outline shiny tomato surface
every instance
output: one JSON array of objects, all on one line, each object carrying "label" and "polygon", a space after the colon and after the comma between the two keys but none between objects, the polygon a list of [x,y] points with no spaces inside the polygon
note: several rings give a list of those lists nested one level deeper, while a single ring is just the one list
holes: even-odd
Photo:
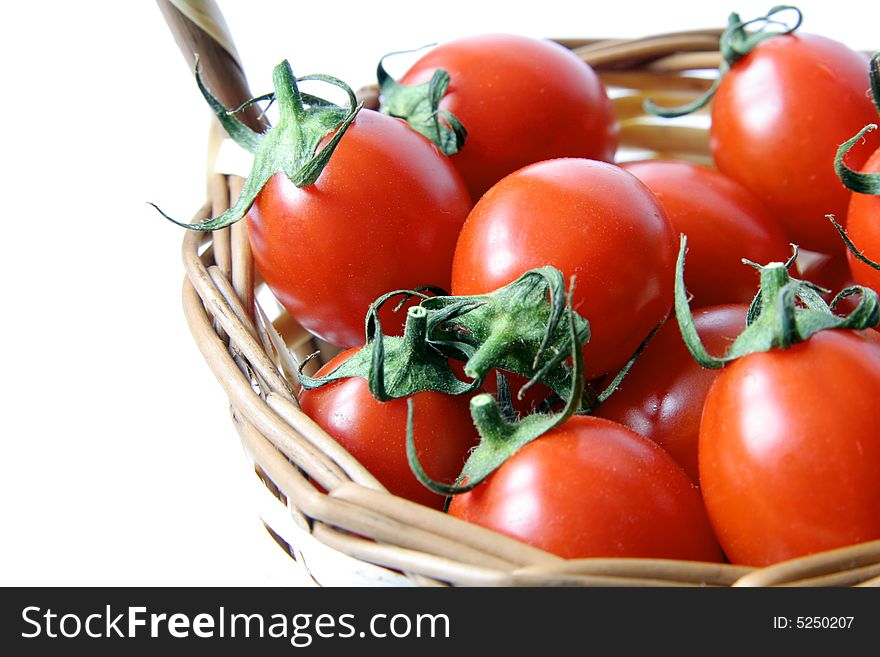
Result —
[{"label": "shiny tomato surface", "polygon": [[[851,192],[846,227],[849,237],[862,254],[875,262],[880,262],[880,196]],[[847,256],[852,275],[856,282],[876,290],[880,290],[880,272],[866,264],[859,261],[848,251]],[[880,148],[869,159],[861,170],[866,173],[880,174]]]},{"label": "shiny tomato surface", "polygon": [[464,147],[451,158],[465,180],[475,201],[501,178],[528,164],[558,157],[582,157],[612,161],[618,144],[618,124],[604,87],[592,68],[566,48],[555,43],[517,35],[489,34],[461,38],[438,46],[417,61],[399,81],[406,85],[427,82],[438,67],[450,73],[451,83],[439,107],[454,114],[468,131]]},{"label": "shiny tomato surface", "polygon": [[[696,362],[683,341],[678,324],[673,316],[653,337],[615,393],[595,411],[596,415],[620,422],[663,447],[685,470],[695,483],[699,482],[698,461],[698,447],[700,424],[706,394],[721,370],[705,369]],[[723,355],[736,337],[746,328],[747,305],[726,305],[693,310],[694,321],[698,332],[709,353],[718,356]]]},{"label": "shiny tomato surface", "polygon": [[[365,378],[351,377],[316,389],[303,391],[298,395],[302,410],[343,446],[393,494],[438,509],[443,507],[445,498],[424,487],[410,471],[406,454],[407,401],[403,398],[381,403],[373,397]],[[414,405],[414,440],[421,464],[432,479],[452,484],[461,471],[469,451],[478,441],[478,435],[471,419],[468,396],[455,396],[433,392],[420,392],[412,397]],[[351,349],[338,355],[319,370],[318,377],[329,373],[357,351]]]},{"label": "shiny tomato surface", "polygon": [[[280,302],[306,329],[333,344],[350,348],[364,342],[364,319],[370,303],[386,292],[429,284],[449,290],[452,255],[459,231],[471,207],[468,193],[455,169],[435,146],[400,120],[363,109],[344,136],[315,184],[299,189],[281,174],[275,174],[259,194],[247,217],[250,239],[257,268]],[[406,314],[394,314],[383,313],[385,333],[395,334]]]},{"label": "shiny tomato surface", "polygon": [[577,158],[567,158],[535,163],[508,176],[486,193],[467,218],[456,247],[452,275],[452,293],[457,295],[484,294],[511,282],[529,269],[550,265],[560,269],[567,280],[576,275],[574,309],[590,321],[592,336],[584,350],[585,370],[588,380],[617,369],[628,360],[653,327],[663,319],[671,307],[677,238],[656,196],[633,175],[612,164]]},{"label": "shiny tomato surface", "polygon": [[786,349],[748,355],[728,365],[715,381],[706,398],[699,438],[699,464],[701,487],[707,510],[722,547],[732,562],[760,566],[816,552],[880,538],[880,370],[880,347],[876,331],[828,330],[815,334],[805,342]]},{"label": "shiny tomato surface", "polygon": [[[733,65],[721,83],[712,102],[710,137],[712,155],[720,171],[737,180],[758,195],[782,224],[790,239],[801,247],[823,253],[842,251],[842,244],[824,215],[832,213],[843,223],[846,216],[849,193],[837,177],[833,167],[837,147],[877,117],[869,95],[868,60],[866,56],[828,38],[807,34],[793,34],[767,39]],[[849,165],[858,170],[872,149],[860,149],[848,158]],[[868,137],[876,147],[880,142],[876,133]]]},{"label": "shiny tomato surface", "polygon": [[758,291],[759,274],[741,261],[745,258],[762,265],[777,261],[786,262],[792,253],[789,241],[777,220],[754,194],[737,182],[715,170],[683,161],[654,160],[626,163],[621,166],[644,182],[658,197],[675,231],[688,236],[687,276],[688,292],[693,295],[692,306],[705,306],[729,303],[750,303]]},{"label": "shiny tomato surface", "polygon": [[473,490],[454,497],[449,508],[449,514],[513,537],[566,558],[593,557],[646,557],[721,561],[723,557],[709,525],[698,491],[684,472],[658,445],[611,421],[591,416],[576,416],[525,446]]}]

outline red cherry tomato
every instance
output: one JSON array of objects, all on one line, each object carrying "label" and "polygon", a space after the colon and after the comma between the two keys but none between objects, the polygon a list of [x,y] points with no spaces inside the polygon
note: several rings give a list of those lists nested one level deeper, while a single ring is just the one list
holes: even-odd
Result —
[{"label": "red cherry tomato", "polygon": [[749,190],[718,171],[682,161],[656,160],[626,163],[621,166],[644,182],[659,198],[675,231],[688,235],[688,290],[693,296],[694,306],[704,306],[728,303],[750,303],[757,292],[759,277],[754,269],[741,263],[744,257],[761,264],[777,261],[785,262],[791,255],[790,243],[777,220]]},{"label": "red cherry tomato", "polygon": [[[782,224],[790,239],[802,247],[819,252],[840,252],[844,247],[824,215],[832,213],[843,223],[850,194],[835,175],[834,159],[838,146],[876,118],[876,111],[868,94],[868,60],[866,56],[828,38],[805,34],[792,34],[766,39],[733,66],[722,81],[712,102],[710,138],[712,154],[719,170],[740,182],[759,196]],[[857,170],[871,152],[861,149],[846,160]],[[880,145],[872,134],[873,144]]]},{"label": "red cherry tomato", "polygon": [[[407,401],[403,398],[381,403],[370,394],[366,379],[352,376],[316,389],[302,391],[299,396],[302,410],[343,446],[383,484],[395,495],[438,509],[443,507],[445,498],[424,487],[410,471],[406,454]],[[463,468],[468,452],[479,440],[470,415],[468,397],[432,392],[420,392],[413,396],[415,444],[421,464],[432,479],[452,484]],[[322,367],[317,376],[326,375],[358,350],[352,349],[339,354]]]},{"label": "red cherry tomato", "polygon": [[806,341],[786,349],[748,355],[727,366],[715,381],[706,398],[699,438],[699,463],[701,487],[707,510],[722,548],[733,563],[761,566],[815,552],[880,538],[880,406],[880,342],[875,331],[858,332],[831,330],[815,334]]},{"label": "red cherry tomato", "polygon": [[[705,396],[720,370],[702,368],[694,359],[683,342],[677,322],[672,317],[654,336],[614,394],[595,411],[595,415],[619,422],[659,444],[681,465],[694,482],[698,482],[698,446],[700,423]],[[711,354],[722,355],[738,335],[745,329],[748,305],[730,305],[698,309],[693,312],[696,327],[704,344]]]},{"label": "red cherry tomato", "polygon": [[656,444],[615,423],[591,416],[577,416],[525,446],[472,491],[453,497],[448,513],[513,537],[566,558],[591,557],[646,557],[721,561],[722,556],[707,519],[698,491],[680,467]]},{"label": "red cherry tomato", "polygon": [[[849,237],[864,255],[875,262],[880,262],[880,196],[852,192],[850,199],[846,226]],[[857,260],[851,253],[846,252],[852,276],[858,284],[880,291],[880,272]],[[869,159],[861,170],[866,173],[880,173],[880,149],[877,149]]]},{"label": "red cherry tomato", "polygon": [[[316,184],[299,189],[280,174],[275,174],[259,194],[248,216],[249,236],[257,268],[280,302],[305,328],[333,344],[350,347],[364,341],[364,318],[370,303],[387,291],[431,284],[449,290],[451,260],[457,235],[471,205],[467,191],[455,169],[433,144],[399,120],[363,109],[342,139]],[[391,315],[389,307],[382,317],[387,320],[385,333],[393,334],[406,314]]]},{"label": "red cherry tomato", "polygon": [[463,148],[451,158],[464,179],[475,201],[501,178],[528,164],[558,157],[584,157],[609,161],[613,159],[618,143],[618,126],[612,107],[601,82],[590,66],[567,49],[555,43],[522,36],[496,34],[465,37],[440,45],[418,60],[400,80],[401,84],[412,85],[427,82],[438,67],[450,73],[451,83],[439,107],[454,114],[466,128],[468,134]]},{"label": "red cherry tomato", "polygon": [[592,338],[584,349],[585,371],[588,379],[616,370],[626,362],[653,327],[665,317],[671,305],[676,246],[674,232],[655,195],[634,176],[614,165],[590,160],[570,158],[532,164],[504,178],[483,196],[465,222],[454,254],[452,294],[465,295],[486,293],[513,281],[527,270],[551,264],[561,270],[566,278],[577,275],[573,308],[591,323]]}]

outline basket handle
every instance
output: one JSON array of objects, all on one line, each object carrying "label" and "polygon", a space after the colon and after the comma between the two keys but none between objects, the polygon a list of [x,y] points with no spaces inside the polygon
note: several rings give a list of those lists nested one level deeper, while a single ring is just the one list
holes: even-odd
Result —
[{"label": "basket handle", "polygon": [[[199,59],[201,74],[207,86],[226,108],[237,107],[252,97],[247,80],[225,21],[214,0],[157,0],[160,9],[189,67],[193,71],[196,55]],[[238,114],[238,118],[254,130],[262,133],[269,125],[255,104]]]}]

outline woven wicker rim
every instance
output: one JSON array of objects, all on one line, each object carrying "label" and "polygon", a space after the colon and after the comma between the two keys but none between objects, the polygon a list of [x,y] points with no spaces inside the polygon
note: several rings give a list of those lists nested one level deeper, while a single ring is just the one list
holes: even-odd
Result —
[{"label": "woven wicker rim", "polygon": [[[317,341],[284,312],[271,320],[256,299],[263,287],[254,270],[244,221],[209,235],[187,231],[181,249],[186,273],[183,289],[184,312],[197,346],[229,397],[233,423],[261,481],[286,508],[296,525],[323,545],[361,561],[405,574],[416,585],[525,586],[880,586],[880,540],[824,552],[760,568],[714,563],[652,559],[564,559],[453,517],[391,495],[364,467],[299,409],[291,384],[296,361],[320,347],[327,358],[334,350]],[[614,95],[615,108],[621,120],[621,146],[641,149],[654,155],[710,163],[706,126],[659,125],[644,116],[641,102],[648,96],[660,102],[685,102],[706,89],[712,80],[704,73],[718,68],[718,29],[711,29],[628,40],[559,40],[595,68]],[[237,105],[250,96],[242,70],[234,56],[166,0],[158,2],[189,64],[198,51],[208,83],[227,106]],[[196,222],[223,212],[241,191],[242,178],[211,173],[208,200],[192,219]],[[375,101],[375,88],[364,88],[359,94],[368,106]],[[268,527],[279,543],[294,557],[297,551]]]}]

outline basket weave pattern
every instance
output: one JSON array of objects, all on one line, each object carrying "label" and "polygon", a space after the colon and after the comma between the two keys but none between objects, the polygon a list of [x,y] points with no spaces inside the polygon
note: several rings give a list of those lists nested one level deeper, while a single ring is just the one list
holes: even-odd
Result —
[{"label": "basket weave pattern", "polygon": [[[264,288],[255,273],[244,221],[209,235],[188,231],[183,241],[185,315],[199,349],[229,397],[233,423],[274,508],[263,514],[264,523],[278,543],[321,584],[341,578],[326,569],[353,566],[362,583],[500,586],[760,586],[784,584],[806,586],[880,585],[880,540],[758,568],[722,564],[649,559],[565,559],[389,494],[369,472],[299,409],[294,393],[296,363],[319,348],[326,360],[334,350],[318,342],[283,312],[271,318],[256,299]],[[642,101],[649,96],[659,103],[679,104],[693,99],[712,84],[706,73],[717,69],[719,29],[626,40],[574,40],[560,41],[596,69],[611,93],[621,125],[621,146],[654,155],[710,163],[706,125],[659,124],[643,115]],[[188,60],[199,51],[207,83],[227,106],[235,106],[250,96],[239,64],[211,38],[169,3],[159,3]],[[196,222],[224,212],[241,191],[242,178],[211,173],[209,200],[192,219]],[[322,571],[313,555],[323,552],[338,559]],[[376,90],[368,87],[358,94],[368,107],[376,101]],[[312,545],[308,559],[299,540]]]}]

